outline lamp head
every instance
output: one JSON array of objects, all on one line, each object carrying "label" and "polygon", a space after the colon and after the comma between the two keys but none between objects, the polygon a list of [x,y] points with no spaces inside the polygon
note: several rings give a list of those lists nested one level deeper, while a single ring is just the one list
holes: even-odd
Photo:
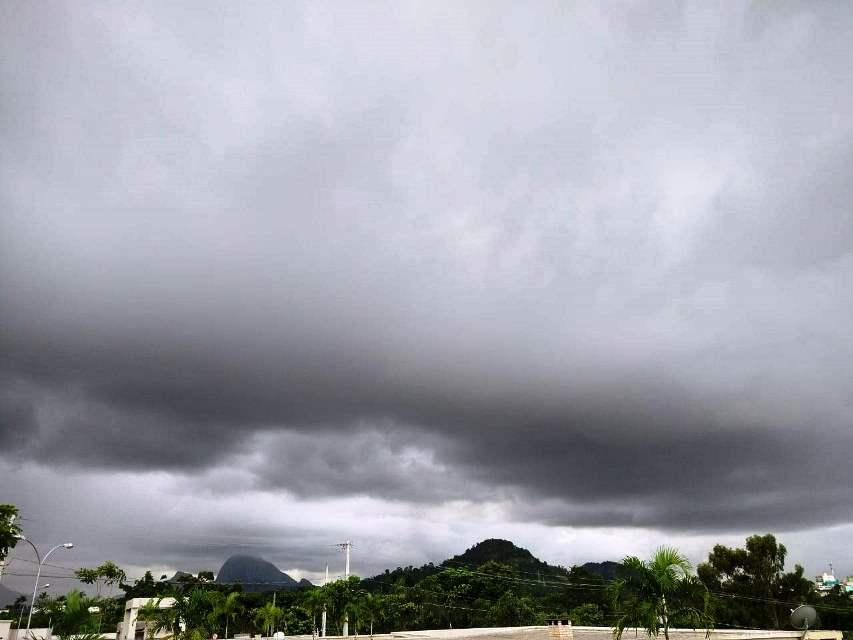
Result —
[{"label": "lamp head", "polygon": [[26,537],[22,534],[15,534],[14,537],[15,538],[19,540],[26,540]]},{"label": "lamp head", "polygon": [[73,548],[73,544],[74,543],[68,542],[62,545],[65,549],[69,549]]}]

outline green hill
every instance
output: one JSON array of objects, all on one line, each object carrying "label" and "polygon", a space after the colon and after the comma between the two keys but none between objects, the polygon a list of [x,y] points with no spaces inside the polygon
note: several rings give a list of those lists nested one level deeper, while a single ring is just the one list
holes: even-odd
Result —
[{"label": "green hill", "polygon": [[450,567],[464,567],[475,569],[488,562],[495,562],[510,566],[520,574],[529,576],[534,579],[557,575],[564,576],[569,573],[562,567],[551,565],[537,558],[528,550],[517,546],[510,541],[499,539],[488,539],[474,545],[463,553],[445,561],[444,565]]},{"label": "green hill", "polygon": [[[594,564],[590,572],[581,567],[567,568],[550,564],[535,557],[529,550],[519,547],[507,540],[487,539],[439,564],[430,563],[419,567],[400,567],[363,581],[362,588],[394,602],[394,611],[400,612],[400,619],[389,621],[392,628],[424,628],[495,626],[514,626],[544,622],[547,617],[573,617],[577,623],[593,624],[602,622],[606,605],[603,579],[598,573],[610,563]],[[575,609],[583,605],[583,611]]]}]

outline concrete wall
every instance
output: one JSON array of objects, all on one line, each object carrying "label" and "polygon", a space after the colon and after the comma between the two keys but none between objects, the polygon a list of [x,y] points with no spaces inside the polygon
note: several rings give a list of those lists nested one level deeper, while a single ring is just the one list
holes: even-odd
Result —
[{"label": "concrete wall", "polygon": [[9,632],[9,640],[22,640],[26,639],[35,640],[51,640],[53,637],[51,628],[31,628],[28,636],[26,628],[20,629],[11,629]]},{"label": "concrete wall", "polygon": [[[802,631],[741,630],[737,629],[722,629],[710,631],[710,640],[842,640],[842,631],[809,631],[805,639]],[[604,627],[591,627],[573,626],[574,640],[613,640],[612,629]],[[669,629],[670,640],[706,640],[706,630],[680,629]],[[639,630],[626,630],[622,640],[647,639],[647,634],[640,628]]]},{"label": "concrete wall", "polygon": [[[52,630],[48,628],[30,629],[30,636],[26,636],[26,629],[12,629],[8,631],[8,635],[3,635],[2,627],[2,623],[7,621],[0,621],[0,639],[5,640],[24,640],[27,638],[34,640],[53,640],[59,637],[52,634]],[[101,633],[102,640],[115,640],[115,633]]]}]

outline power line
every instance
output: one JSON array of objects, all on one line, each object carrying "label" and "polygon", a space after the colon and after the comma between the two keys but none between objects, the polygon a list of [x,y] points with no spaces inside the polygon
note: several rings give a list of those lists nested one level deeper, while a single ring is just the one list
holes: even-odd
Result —
[{"label": "power line", "polygon": [[496,579],[515,582],[530,585],[561,589],[568,588],[576,588],[588,590],[602,589],[606,588],[607,583],[600,583],[548,582],[506,576],[473,570],[469,568],[458,569],[456,570],[466,571],[471,574]]},{"label": "power line", "polygon": [[[524,571],[513,567],[513,572],[540,577],[543,575],[558,578],[571,579],[568,574],[568,570],[562,567],[558,567],[556,566],[552,567],[548,566],[556,571],[556,573],[547,573],[543,571],[532,572],[530,571]],[[452,559],[448,559],[437,565],[439,567],[448,564],[457,564],[466,568],[470,568],[472,565],[464,563],[464,562]]]},{"label": "power line", "polygon": [[[412,586],[397,584],[379,580],[376,578],[366,578],[365,581],[373,581],[389,587],[400,588],[410,590],[422,591],[426,593],[431,593],[435,595],[440,595],[445,596],[452,595],[447,592],[437,591],[423,588],[417,585]],[[460,595],[453,595],[455,597],[473,601],[480,600],[484,600],[490,602],[494,602],[494,600],[486,598],[481,598],[469,595]]]},{"label": "power line", "polygon": [[[791,602],[774,599],[751,596],[747,596],[738,594],[730,594],[722,592],[709,591],[709,593],[720,597],[732,599],[739,599],[765,603],[782,605],[790,607],[795,607],[800,606],[803,602]],[[853,607],[848,609],[819,604],[809,603],[809,606],[827,610],[849,613],[853,613]]]},{"label": "power line", "polygon": [[475,611],[487,612],[490,610],[484,609],[467,607],[463,607],[451,605],[446,605],[435,603],[428,602],[424,602],[423,604],[432,606],[436,606],[445,608],[466,610]]},{"label": "power line", "polygon": [[[9,558],[7,566],[12,563],[11,561],[15,560],[32,564],[36,565],[40,564],[37,561],[19,557],[14,557],[10,559]],[[64,566],[47,563],[42,563],[42,566],[45,566],[57,569],[60,569],[74,572],[76,569]]]},{"label": "power line", "polygon": [[[70,576],[66,575],[62,576],[42,573],[40,575],[41,578],[64,579],[77,579],[77,576]],[[8,572],[4,571],[4,575],[14,576],[21,577],[36,577],[37,574],[33,573],[24,573]]]}]

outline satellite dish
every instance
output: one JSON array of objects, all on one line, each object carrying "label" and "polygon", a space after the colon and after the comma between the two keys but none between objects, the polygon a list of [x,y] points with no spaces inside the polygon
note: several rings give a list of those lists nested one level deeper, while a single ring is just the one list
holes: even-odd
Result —
[{"label": "satellite dish", "polygon": [[817,620],[817,612],[812,606],[802,605],[791,611],[790,620],[791,624],[795,629],[804,630],[814,627]]}]

